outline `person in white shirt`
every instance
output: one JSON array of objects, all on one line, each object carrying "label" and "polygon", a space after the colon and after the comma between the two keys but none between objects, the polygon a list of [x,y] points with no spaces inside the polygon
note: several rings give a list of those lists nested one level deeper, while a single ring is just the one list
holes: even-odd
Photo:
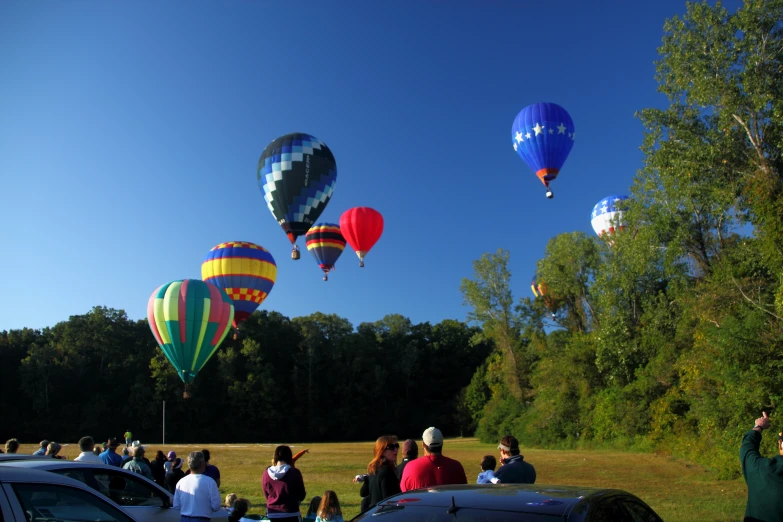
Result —
[{"label": "person in white shirt", "polygon": [[202,474],[207,466],[202,452],[191,452],[188,456],[188,465],[191,472],[177,482],[176,489],[174,495],[173,508],[180,508],[181,522],[199,522],[211,519],[211,514],[221,509],[221,499],[217,484],[211,477]]},{"label": "person in white shirt", "polygon": [[88,435],[79,439],[80,455],[75,458],[74,461],[89,463],[94,463],[103,464],[102,460],[93,451],[95,444],[94,439]]}]

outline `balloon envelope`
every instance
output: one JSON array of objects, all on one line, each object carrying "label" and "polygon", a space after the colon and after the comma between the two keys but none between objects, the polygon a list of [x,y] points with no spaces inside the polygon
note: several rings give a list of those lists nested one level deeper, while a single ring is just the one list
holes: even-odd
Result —
[{"label": "balloon envelope", "polygon": [[553,103],[536,103],[523,108],[512,123],[512,141],[514,149],[517,153],[537,175],[544,185],[548,187],[550,182],[556,178],[570,152],[574,142],[574,124],[568,112],[562,107]]},{"label": "balloon envelope", "polygon": [[330,149],[318,138],[304,133],[292,133],[278,138],[268,145],[258,161],[257,178],[268,207],[293,244],[299,236],[305,235],[307,231],[316,221],[328,203],[333,193],[337,175],[336,161]]},{"label": "balloon envelope", "polygon": [[147,309],[150,328],[162,351],[184,383],[189,384],[215,352],[229,331],[234,312],[233,304],[227,294],[214,285],[200,280],[184,279],[161,285],[150,297]]},{"label": "balloon envelope", "polygon": [[210,250],[202,264],[202,279],[224,290],[233,302],[235,310],[233,324],[236,327],[248,318],[266,298],[271,291],[276,281],[277,269],[275,261],[271,253],[259,245],[250,242],[232,241],[217,245]]},{"label": "balloon envelope", "polygon": [[384,226],[384,221],[381,213],[369,207],[355,207],[344,212],[340,218],[340,231],[347,242],[356,252],[360,260],[362,267],[364,264],[364,257],[379,239],[382,234]]},{"label": "balloon envelope", "polygon": [[345,247],[346,242],[341,233],[340,227],[336,224],[326,223],[318,223],[309,230],[306,235],[307,248],[311,253],[322,270],[326,273],[333,269],[335,263],[342,253]]},{"label": "balloon envelope", "polygon": [[614,194],[604,198],[595,205],[591,215],[591,223],[593,228],[597,235],[610,234],[614,234],[616,230],[623,230],[627,224],[624,217],[626,206],[624,203],[630,198],[627,196]]}]

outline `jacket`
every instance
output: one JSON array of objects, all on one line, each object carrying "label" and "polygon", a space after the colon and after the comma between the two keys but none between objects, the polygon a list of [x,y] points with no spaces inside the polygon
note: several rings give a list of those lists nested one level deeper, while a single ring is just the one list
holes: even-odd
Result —
[{"label": "jacket", "polygon": [[759,448],[762,437],[760,432],[750,429],[743,437],[740,450],[740,458],[743,474],[748,488],[748,499],[745,512],[745,521],[783,522],[783,456],[776,456],[772,458],[766,458],[760,455]]},{"label": "jacket", "polygon": [[287,464],[268,467],[263,475],[262,480],[263,491],[267,501],[267,517],[274,518],[283,515],[300,515],[299,503],[305,499],[306,493],[301,472]]},{"label": "jacket", "polygon": [[500,483],[511,483],[534,484],[536,479],[536,473],[534,467],[530,464],[524,461],[523,455],[515,455],[507,459],[504,459],[504,465],[497,469],[494,474]]}]

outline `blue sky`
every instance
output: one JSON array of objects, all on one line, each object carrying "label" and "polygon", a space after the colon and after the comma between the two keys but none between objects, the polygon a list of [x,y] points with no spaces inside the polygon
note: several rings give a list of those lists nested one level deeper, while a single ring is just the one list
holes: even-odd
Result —
[{"label": "blue sky", "polygon": [[[319,311],[341,315],[356,325],[398,312],[417,322],[467,317],[458,286],[481,253],[509,249],[515,297],[530,295],[529,281],[550,237],[577,229],[591,234],[590,213],[594,204],[610,193],[626,193],[641,162],[642,127],[633,112],[666,103],[653,76],[665,18],[684,12],[685,1],[525,1],[275,2],[270,0],[60,1],[11,0],[0,4],[0,175],[3,198],[0,208],[0,273],[4,274],[0,305],[0,329],[50,326],[101,305],[125,310],[132,319],[145,318],[147,299],[159,285],[175,279],[200,278],[200,264],[211,247],[228,240],[253,241],[269,249],[278,263],[278,281],[262,307],[294,317]],[[269,141],[289,132],[307,132],[326,142],[339,165],[335,193],[319,221],[334,222],[351,206],[371,206],[384,214],[386,229],[361,270],[353,252],[347,248],[327,283],[301,238],[302,260],[291,261],[289,242],[267,208],[255,177],[258,158]],[[574,147],[553,187],[555,199],[545,199],[543,186],[511,147],[512,119],[525,105],[543,100],[558,103],[569,111],[577,128]]]}]

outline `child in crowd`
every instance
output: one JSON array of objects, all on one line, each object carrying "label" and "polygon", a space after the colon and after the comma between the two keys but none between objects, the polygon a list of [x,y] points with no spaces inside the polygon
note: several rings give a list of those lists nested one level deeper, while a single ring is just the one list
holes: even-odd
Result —
[{"label": "child in crowd", "polygon": [[316,522],[344,522],[341,511],[338,498],[335,492],[331,490],[327,490],[324,494],[317,512]]},{"label": "child in crowd", "polygon": [[242,498],[234,498],[233,501],[233,508],[228,518],[228,522],[249,522],[250,519],[244,517],[248,512],[250,508],[250,504],[249,500]]},{"label": "child in crowd", "polygon": [[235,506],[235,504],[238,498],[237,494],[233,493],[230,493],[226,495],[225,502],[225,507],[229,514],[231,514]]},{"label": "child in crowd", "polygon": [[315,522],[317,517],[317,512],[319,507],[322,500],[322,496],[314,496],[311,500],[307,513],[304,519],[303,518],[304,522]]},{"label": "child in crowd", "polygon": [[478,474],[476,484],[496,484],[500,481],[494,475],[494,470],[496,466],[496,460],[494,456],[490,455],[487,455],[482,458],[481,465],[482,472]]}]

